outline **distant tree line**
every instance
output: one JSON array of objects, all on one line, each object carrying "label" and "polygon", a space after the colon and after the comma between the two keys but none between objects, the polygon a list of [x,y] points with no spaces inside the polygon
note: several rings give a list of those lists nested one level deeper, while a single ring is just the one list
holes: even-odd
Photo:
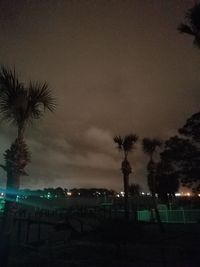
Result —
[{"label": "distant tree line", "polygon": [[[116,191],[111,189],[109,190],[105,188],[78,188],[68,189],[60,187],[54,188],[49,187],[51,188],[37,189],[36,190],[24,189],[18,190],[18,197],[21,198],[25,197],[29,198],[33,197],[56,198],[75,197],[101,197],[116,196],[117,192]],[[0,189],[0,192],[5,192],[5,189]],[[133,185],[136,186],[137,188],[137,185]]]}]

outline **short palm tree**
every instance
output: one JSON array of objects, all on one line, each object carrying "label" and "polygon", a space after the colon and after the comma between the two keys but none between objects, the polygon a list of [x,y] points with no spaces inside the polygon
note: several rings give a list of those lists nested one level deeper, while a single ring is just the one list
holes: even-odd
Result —
[{"label": "short palm tree", "polygon": [[39,119],[43,114],[45,110],[53,111],[55,107],[55,102],[51,95],[51,92],[47,84],[47,83],[30,82],[26,88],[23,83],[19,81],[15,71],[2,66],[0,69],[0,115],[2,119],[15,125],[17,129],[17,135],[15,140],[12,144],[10,148],[6,151],[4,155],[5,161],[5,165],[0,165],[7,173],[7,198],[11,203],[15,202],[17,192],[20,186],[20,176],[26,173],[25,172],[24,169],[30,160],[30,155],[27,146],[25,142],[25,136],[24,136],[26,128],[35,119]]},{"label": "short palm tree", "polygon": [[185,23],[181,23],[178,28],[179,32],[181,33],[185,33],[190,35],[194,37],[194,41],[193,41],[195,45],[199,48],[200,48],[200,3],[196,4],[195,5],[193,8],[189,9],[185,16],[185,18],[187,22],[185,25]]},{"label": "short palm tree", "polygon": [[154,154],[155,154],[158,147],[161,147],[162,143],[159,139],[155,139],[144,138],[143,141],[143,149],[144,153],[148,155],[150,159],[149,160],[147,167],[148,175],[148,185],[152,195],[156,218],[160,226],[160,228],[162,232],[164,231],[163,226],[161,222],[160,216],[157,205],[156,196],[156,172],[155,174],[156,168],[156,164],[154,160]]},{"label": "short palm tree", "polygon": [[119,136],[114,137],[114,141],[118,146],[119,152],[120,150],[123,154],[123,160],[121,165],[121,169],[123,174],[124,194],[124,205],[125,217],[128,221],[129,217],[129,205],[128,201],[129,183],[129,176],[132,171],[130,164],[128,160],[128,155],[134,148],[135,143],[137,142],[138,138],[137,136],[133,134],[130,134],[123,137]]},{"label": "short palm tree", "polygon": [[144,153],[148,155],[150,158],[147,168],[149,173],[148,180],[148,184],[150,191],[154,194],[156,189],[155,186],[155,182],[156,181],[152,180],[152,175],[154,170],[155,164],[153,157],[156,151],[156,149],[162,145],[161,141],[157,139],[153,139],[145,138],[143,140],[143,149]]}]

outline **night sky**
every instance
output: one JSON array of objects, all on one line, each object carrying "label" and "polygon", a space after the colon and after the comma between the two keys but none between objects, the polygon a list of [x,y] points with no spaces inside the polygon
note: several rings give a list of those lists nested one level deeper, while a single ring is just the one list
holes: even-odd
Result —
[{"label": "night sky", "polygon": [[[47,112],[41,121],[35,121],[25,134],[32,154],[32,161],[27,170],[30,176],[22,178],[22,187],[38,188],[43,187],[105,187],[119,190],[122,186],[122,182],[120,170],[120,155],[116,149],[112,139],[114,135],[121,134],[136,133],[140,138],[147,137],[158,137],[165,139],[174,134],[178,128],[182,126],[187,118],[199,109],[200,95],[200,51],[192,45],[192,40],[189,36],[181,35],[176,31],[177,25],[181,22],[187,9],[193,6],[194,1],[172,0],[59,0],[23,0],[0,0],[0,63],[11,67],[15,66],[22,80],[26,81],[30,79],[48,82],[56,98],[57,104],[56,112],[52,114]],[[147,158],[142,153],[140,143],[129,157],[134,172],[130,177],[130,182],[139,183],[146,190],[145,168],[147,163]],[[16,133],[16,129],[4,123],[0,125],[1,162],[3,162],[3,152],[8,148]],[[0,186],[5,185],[5,173],[1,172]]]}]

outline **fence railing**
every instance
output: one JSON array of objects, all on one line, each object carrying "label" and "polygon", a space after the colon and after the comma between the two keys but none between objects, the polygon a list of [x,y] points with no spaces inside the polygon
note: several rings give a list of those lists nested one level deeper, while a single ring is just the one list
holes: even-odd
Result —
[{"label": "fence railing", "polygon": [[[159,210],[160,217],[162,222],[167,223],[196,223],[200,222],[200,210],[187,210],[181,209],[179,210]],[[152,221],[156,221],[155,212],[152,210],[143,210],[137,212],[138,221],[144,221],[148,222]]]}]

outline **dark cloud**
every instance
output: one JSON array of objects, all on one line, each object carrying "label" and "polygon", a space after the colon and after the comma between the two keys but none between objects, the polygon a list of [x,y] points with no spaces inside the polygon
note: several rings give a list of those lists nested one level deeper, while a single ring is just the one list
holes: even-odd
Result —
[{"label": "dark cloud", "polygon": [[[29,177],[23,178],[22,186],[26,187],[55,186],[77,187],[82,186],[101,186],[117,188],[121,187],[120,161],[121,157],[112,141],[112,137],[117,134],[136,133],[142,138],[147,136],[165,138],[175,133],[177,128],[183,125],[187,117],[198,110],[200,97],[198,88],[200,83],[199,67],[200,63],[199,51],[193,48],[191,39],[178,34],[176,27],[181,22],[185,12],[193,3],[181,0],[169,1],[110,0],[104,1],[91,0],[85,1],[72,0],[68,1],[28,1],[23,0],[15,1],[0,1],[0,53],[1,63],[17,67],[23,80],[47,80],[50,85],[57,100],[57,111],[53,114],[46,114],[44,118],[30,126],[26,134],[27,139],[32,155],[32,162],[28,168]],[[131,181],[141,183],[145,188],[145,168],[147,159],[143,154],[139,144],[130,157],[134,172],[131,176]],[[9,145],[14,136],[14,128],[2,124],[0,136],[2,153]],[[1,184],[5,183],[4,175],[1,171]]]}]

